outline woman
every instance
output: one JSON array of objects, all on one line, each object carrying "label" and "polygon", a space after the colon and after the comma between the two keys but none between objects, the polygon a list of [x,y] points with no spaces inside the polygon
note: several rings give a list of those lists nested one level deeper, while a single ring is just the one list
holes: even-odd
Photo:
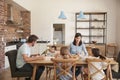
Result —
[{"label": "woman", "polygon": [[[85,46],[82,42],[82,37],[81,33],[76,33],[74,39],[74,40],[70,45],[70,52],[71,54],[75,54],[79,55],[79,57],[83,58],[89,55],[88,54],[88,53]],[[78,66],[76,67],[77,69],[75,75],[77,79],[78,74],[79,75],[81,71],[81,66]]]}]

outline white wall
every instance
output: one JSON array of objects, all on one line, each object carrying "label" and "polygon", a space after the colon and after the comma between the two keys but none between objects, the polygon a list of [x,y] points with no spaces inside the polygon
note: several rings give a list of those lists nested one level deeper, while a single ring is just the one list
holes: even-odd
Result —
[{"label": "white wall", "polygon": [[[66,44],[69,44],[72,40],[73,42],[73,37],[75,33],[75,12],[83,11],[88,12],[93,12],[91,11],[98,12],[106,12],[108,13],[107,17],[108,21],[107,26],[107,41],[110,42],[115,42],[116,40],[116,7],[116,0],[13,0],[20,4],[27,9],[31,11],[31,25],[32,23],[31,30],[32,34],[37,34],[38,36],[44,40],[49,39],[47,40],[52,40],[53,36],[53,24],[56,23],[65,23],[65,38]],[[61,10],[63,10],[64,11],[67,18],[66,20],[59,20],[58,17]]]},{"label": "white wall", "polygon": [[117,7],[116,11],[117,15],[117,27],[116,36],[116,40],[118,48],[118,51],[120,51],[120,0],[117,0]]}]

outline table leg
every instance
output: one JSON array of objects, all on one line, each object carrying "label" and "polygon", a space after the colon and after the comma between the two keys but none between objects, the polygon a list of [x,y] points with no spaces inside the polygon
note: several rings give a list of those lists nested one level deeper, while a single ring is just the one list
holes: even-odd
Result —
[{"label": "table leg", "polygon": [[33,72],[32,76],[32,80],[35,80],[35,78],[37,66],[38,65],[34,64]]},{"label": "table leg", "polygon": [[47,80],[48,70],[47,66],[45,66],[46,70],[46,80]]},{"label": "table leg", "polygon": [[108,80],[109,76],[109,64],[107,67],[106,78],[106,80]]},{"label": "table leg", "polygon": [[90,62],[88,65],[88,80],[90,80]]},{"label": "table leg", "polygon": [[110,75],[109,73],[110,79],[110,80],[114,80],[112,78],[111,66],[110,64],[109,66],[109,71]]},{"label": "table leg", "polygon": [[107,77],[105,77],[109,80],[113,80],[112,77],[111,67],[110,63],[107,68]]}]

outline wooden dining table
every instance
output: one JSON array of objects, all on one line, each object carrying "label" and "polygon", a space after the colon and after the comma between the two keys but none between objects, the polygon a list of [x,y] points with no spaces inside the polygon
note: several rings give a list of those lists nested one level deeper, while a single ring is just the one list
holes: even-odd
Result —
[{"label": "wooden dining table", "polygon": [[[49,57],[49,59],[39,60],[38,60],[27,62],[33,65],[33,69],[32,80],[35,80],[36,71],[38,66],[45,66],[49,65],[47,66],[52,65],[53,67],[53,63],[50,59]],[[79,66],[87,64],[88,63],[84,60],[79,59],[76,63],[77,65],[78,66]],[[111,59],[110,61],[110,65],[114,64],[112,65],[117,64],[118,64],[116,61]],[[112,77],[111,72],[109,76],[111,77],[111,75]],[[109,67],[109,70],[111,70],[111,67]],[[112,78],[108,79],[111,80],[112,80]]]}]

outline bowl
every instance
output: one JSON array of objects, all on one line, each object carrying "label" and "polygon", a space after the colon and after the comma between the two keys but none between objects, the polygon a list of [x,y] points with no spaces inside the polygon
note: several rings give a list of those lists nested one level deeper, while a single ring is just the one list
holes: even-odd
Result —
[{"label": "bowl", "polygon": [[97,41],[92,41],[93,44],[97,43]]}]

